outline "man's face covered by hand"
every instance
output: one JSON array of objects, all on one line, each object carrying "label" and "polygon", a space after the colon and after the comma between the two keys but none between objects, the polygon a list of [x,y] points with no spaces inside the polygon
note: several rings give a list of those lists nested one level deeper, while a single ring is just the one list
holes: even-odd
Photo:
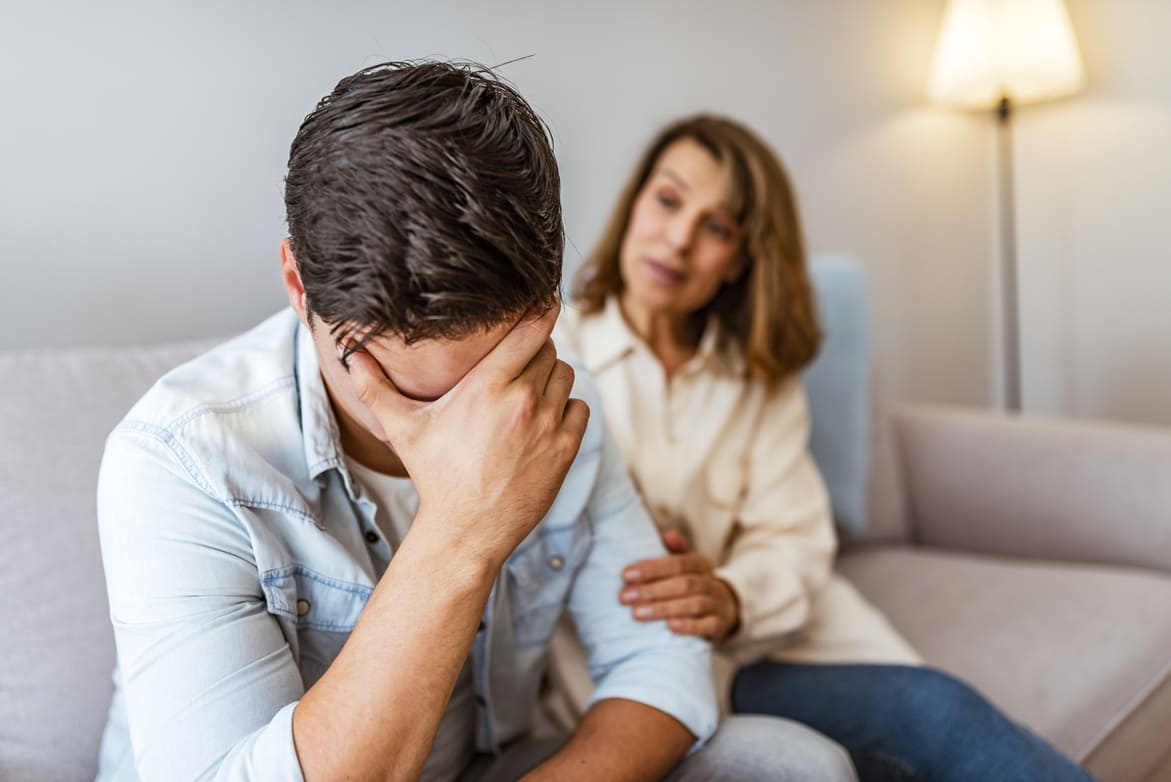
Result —
[{"label": "man's face covered by hand", "polygon": [[[431,402],[439,399],[455,387],[480,360],[495,348],[521,318],[517,318],[455,340],[420,340],[410,344],[393,335],[379,336],[367,342],[364,349],[379,365],[386,377],[404,397],[422,402]],[[328,326],[319,322],[311,329],[320,366],[336,412],[342,417],[356,423],[379,440],[386,440],[386,434],[368,408],[359,400],[352,379],[340,360],[340,354]]]}]

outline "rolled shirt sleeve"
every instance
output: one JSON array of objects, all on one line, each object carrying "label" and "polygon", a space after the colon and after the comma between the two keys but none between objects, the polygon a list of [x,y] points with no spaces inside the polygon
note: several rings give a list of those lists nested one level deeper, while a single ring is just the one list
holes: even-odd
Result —
[{"label": "rolled shirt sleeve", "polygon": [[588,705],[609,698],[623,698],[647,704],[679,720],[697,739],[697,748],[714,733],[718,718],[718,707],[711,675],[711,649],[703,639],[671,633],[662,622],[644,623],[634,620],[628,607],[617,600],[622,584],[621,572],[631,561],[665,555],[661,541],[630,479],[622,455],[607,430],[604,439],[598,477],[586,510],[591,522],[594,539],[590,556],[579,572],[570,595],[569,610],[586,653],[590,675],[597,684]]},{"label": "rolled shirt sleeve", "polygon": [[302,780],[292,734],[292,713],[304,690],[301,675],[276,619],[266,609],[250,539],[229,507],[201,488],[199,475],[146,426],[138,430],[124,424],[108,441],[98,486],[99,532],[135,768],[140,779]]}]

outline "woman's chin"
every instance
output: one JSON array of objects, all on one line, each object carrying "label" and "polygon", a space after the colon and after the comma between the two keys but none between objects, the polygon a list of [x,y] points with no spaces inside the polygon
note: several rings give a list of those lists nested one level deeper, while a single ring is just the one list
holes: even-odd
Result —
[{"label": "woman's chin", "polygon": [[669,291],[651,288],[628,291],[624,302],[627,309],[631,309],[649,315],[674,315],[685,314],[678,296]]}]

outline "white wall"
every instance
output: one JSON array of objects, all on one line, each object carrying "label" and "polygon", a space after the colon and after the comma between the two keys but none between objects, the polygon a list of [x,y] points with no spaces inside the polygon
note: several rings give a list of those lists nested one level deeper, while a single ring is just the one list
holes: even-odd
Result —
[{"label": "white wall", "polygon": [[878,353],[887,389],[895,397],[978,404],[992,399],[991,341],[992,141],[988,119],[926,107],[924,88],[943,0],[795,0],[551,3],[525,2],[150,2],[66,0],[3,5],[0,33],[0,347],[127,344],[231,333],[245,328],[282,304],[275,249],[283,232],[282,179],[287,148],[300,120],[339,77],[384,58],[465,57],[492,63],[535,54],[503,70],[551,123],[561,161],[571,266],[591,244],[639,148],[659,125],[685,112],[706,109],[732,114],[755,126],[784,156],[796,181],[813,250],[854,252],[871,271]]},{"label": "white wall", "polygon": [[1171,424],[1171,53],[1166,40],[1171,27],[1171,3],[1164,0],[1070,0],[1069,5],[1090,80],[1086,92],[1069,100],[1021,109],[1015,126],[1020,247],[1024,404],[1035,412]]}]

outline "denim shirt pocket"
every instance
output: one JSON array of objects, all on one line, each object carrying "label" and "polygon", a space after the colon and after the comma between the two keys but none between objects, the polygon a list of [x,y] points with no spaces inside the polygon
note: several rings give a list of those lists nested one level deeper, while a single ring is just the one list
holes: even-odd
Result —
[{"label": "denim shirt pocket", "polygon": [[565,607],[575,575],[585,561],[593,538],[588,525],[582,520],[572,524],[555,528],[541,528],[535,538],[522,544],[506,562],[505,571],[511,595],[514,637],[518,646],[546,645]]},{"label": "denim shirt pocket", "polygon": [[372,591],[370,586],[334,578],[300,565],[292,565],[264,573],[262,584],[270,612],[280,620],[300,669],[305,688],[311,687],[335,659],[357,622]]}]

